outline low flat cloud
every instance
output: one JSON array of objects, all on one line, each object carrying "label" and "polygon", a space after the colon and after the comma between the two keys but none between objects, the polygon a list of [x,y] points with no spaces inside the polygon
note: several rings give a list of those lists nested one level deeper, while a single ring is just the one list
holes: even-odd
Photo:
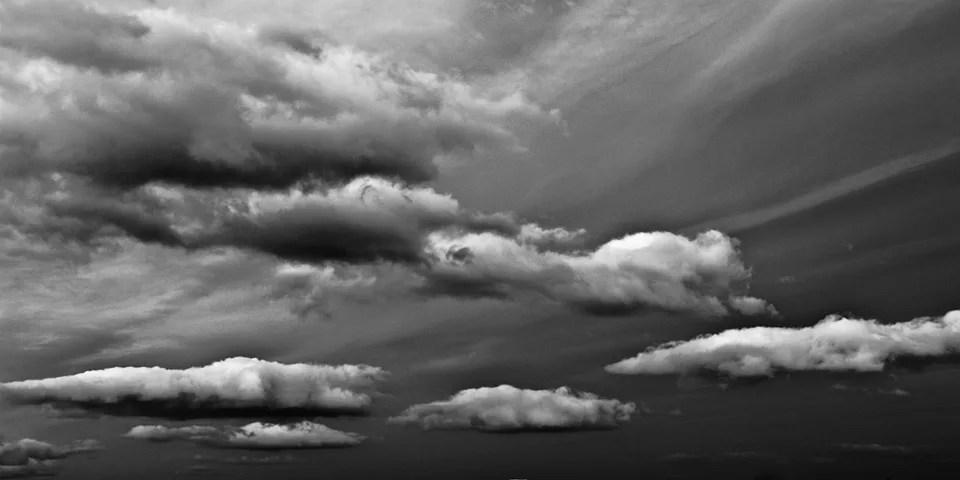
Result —
[{"label": "low flat cloud", "polygon": [[759,327],[730,330],[685,341],[672,342],[651,348],[635,357],[626,359],[606,367],[607,372],[618,374],[683,374],[706,370],[734,377],[772,376],[777,370],[798,371],[807,370],[873,372],[882,371],[888,363],[900,357],[922,357],[933,358],[955,354],[960,348],[960,311],[952,311],[940,318],[920,318],[901,323],[883,324],[873,320],[829,316],[813,326],[800,328]]},{"label": "low flat cloud", "polygon": [[124,437],[152,441],[184,440],[216,448],[258,450],[307,449],[349,447],[358,445],[364,440],[363,436],[353,433],[340,431],[309,421],[304,421],[294,424],[277,424],[256,422],[240,427],[189,426],[181,427],[167,427],[158,425],[133,427]]},{"label": "low flat cloud", "polygon": [[521,389],[508,385],[463,390],[446,400],[411,406],[399,415],[388,419],[389,423],[418,425],[426,429],[470,429],[491,432],[553,430],[579,430],[612,428],[628,420],[636,410],[636,405],[613,399],[603,399],[591,393],[578,392],[566,387],[555,390],[535,390]]},{"label": "low flat cloud", "polygon": [[23,404],[47,404],[103,410],[108,413],[166,416],[241,416],[247,414],[298,412],[321,414],[363,413],[370,407],[377,383],[385,378],[386,372],[376,367],[361,365],[346,365],[284,364],[245,357],[234,357],[202,367],[174,370],[155,367],[119,367],[86,372],[70,376],[12,382],[0,384],[0,392],[6,400]]},{"label": "low flat cloud", "polygon": [[130,438],[155,442],[167,442],[175,440],[186,440],[220,434],[220,429],[213,426],[207,426],[195,425],[180,427],[168,427],[160,425],[141,425],[133,428],[123,436]]},{"label": "low flat cloud", "polygon": [[46,476],[54,476],[58,474],[61,467],[58,461],[74,455],[96,451],[100,449],[99,443],[93,440],[81,440],[68,445],[60,446],[32,439],[23,439],[12,442],[0,442],[0,478],[22,478]]}]

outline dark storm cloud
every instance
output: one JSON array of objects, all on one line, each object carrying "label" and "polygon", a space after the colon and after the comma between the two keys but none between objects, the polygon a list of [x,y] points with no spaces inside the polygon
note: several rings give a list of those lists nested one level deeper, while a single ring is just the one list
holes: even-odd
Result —
[{"label": "dark storm cloud", "polygon": [[376,175],[420,183],[435,176],[435,158],[481,149],[506,151],[518,148],[517,140],[504,125],[517,121],[554,123],[556,117],[518,96],[486,95],[450,78],[416,70],[346,46],[332,45],[320,54],[307,48],[307,39],[276,25],[259,32],[240,25],[182,16],[171,10],[144,9],[122,15],[70,2],[17,2],[0,9],[3,32],[0,52],[7,66],[0,79],[3,94],[0,146],[0,166],[9,176],[53,170],[84,176],[104,185],[132,188],[158,181],[198,188],[223,187],[282,188],[309,181],[344,182],[361,175]]},{"label": "dark storm cloud", "polygon": [[518,389],[508,384],[492,388],[488,387],[464,390],[446,400],[411,406],[399,415],[389,419],[389,423],[417,425],[425,429],[472,429],[489,432],[576,430],[613,428],[628,420],[637,409],[634,403],[624,403],[614,399],[603,399],[593,394],[575,391],[566,387],[555,390],[538,390]]},{"label": "dark storm cloud", "polygon": [[61,219],[73,219],[81,223],[84,229],[97,230],[104,226],[112,226],[117,228],[124,234],[145,243],[156,243],[169,246],[181,247],[185,245],[177,231],[172,228],[170,221],[158,212],[151,212],[134,203],[124,202],[108,198],[70,198],[49,202],[47,206],[50,212]]},{"label": "dark storm cloud", "polygon": [[484,215],[463,210],[455,199],[428,188],[409,188],[382,179],[362,178],[341,187],[308,193],[294,192],[290,194],[252,194],[237,213],[227,216],[221,224],[194,235],[188,242],[193,247],[229,246],[253,249],[288,260],[319,263],[330,261],[361,263],[384,261],[403,263],[417,263],[425,261],[424,251],[429,233],[437,230],[490,231],[503,234],[519,233],[522,227],[508,215]]},{"label": "dark storm cloud", "polygon": [[221,428],[209,426],[168,427],[162,426],[137,426],[130,430],[124,437],[152,441],[184,440],[216,448],[233,449],[260,450],[339,448],[357,446],[364,440],[363,436],[354,433],[338,431],[317,423],[304,421],[286,425],[257,422],[240,427],[227,427]]},{"label": "dark storm cloud", "polygon": [[794,371],[807,370],[873,372],[881,371],[890,363],[904,357],[943,358],[956,354],[960,348],[960,311],[953,311],[940,318],[920,318],[907,322],[882,325],[874,320],[844,318],[836,315],[825,318],[814,326],[798,328],[759,327],[729,330],[684,341],[672,342],[651,348],[635,357],[626,359],[606,367],[607,372],[618,374],[684,374],[705,370],[732,377],[756,377],[771,376],[778,370]]},{"label": "dark storm cloud", "polygon": [[235,357],[206,366],[179,370],[139,367],[119,367],[86,372],[70,376],[11,382],[0,384],[0,394],[4,400],[19,404],[49,404],[54,406],[79,407],[111,414],[172,417],[209,416],[237,416],[275,414],[352,414],[365,412],[369,408],[378,383],[387,374],[379,368],[360,365],[343,365],[283,364],[248,358]]}]

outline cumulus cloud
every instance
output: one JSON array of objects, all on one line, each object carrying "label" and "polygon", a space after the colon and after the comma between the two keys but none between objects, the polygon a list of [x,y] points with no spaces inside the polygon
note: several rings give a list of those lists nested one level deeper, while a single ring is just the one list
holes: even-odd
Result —
[{"label": "cumulus cloud", "polygon": [[779,370],[799,371],[803,370],[881,372],[887,363],[901,357],[939,357],[954,354],[960,349],[960,311],[952,311],[939,318],[920,318],[901,323],[883,324],[870,320],[829,316],[813,326],[800,328],[759,327],[730,330],[685,341],[666,343],[606,367],[607,372],[621,374],[661,374],[688,373],[707,370],[735,377],[768,376]]},{"label": "cumulus cloud", "polygon": [[99,443],[93,440],[81,440],[65,446],[58,446],[45,442],[29,439],[23,439],[13,442],[0,442],[0,478],[21,478],[41,476],[53,476],[59,474],[60,466],[56,460],[61,460],[73,455],[95,451],[100,449]]},{"label": "cumulus cloud", "polygon": [[110,413],[135,413],[141,415],[175,416],[234,415],[258,412],[310,411],[316,413],[360,413],[368,410],[378,382],[385,378],[386,372],[376,367],[361,365],[346,365],[284,364],[249,358],[234,357],[202,367],[174,370],[155,367],[121,367],[90,371],[70,376],[12,382],[0,384],[0,394],[10,401],[29,404],[59,404],[104,410]]},{"label": "cumulus cloud", "polygon": [[357,446],[363,441],[364,437],[354,433],[339,431],[314,422],[304,421],[294,424],[285,425],[256,422],[240,427],[189,426],[181,427],[149,426],[137,426],[130,430],[125,436],[129,438],[153,441],[186,440],[201,444],[222,448],[258,450],[331,448]]},{"label": "cumulus cloud", "polygon": [[619,423],[627,421],[636,410],[635,403],[624,403],[614,399],[603,399],[593,394],[575,391],[565,386],[556,390],[536,390],[520,389],[507,385],[463,390],[447,400],[411,406],[398,416],[389,418],[389,423],[419,425],[426,429],[472,429],[491,432],[537,430],[578,430],[616,427]]},{"label": "cumulus cloud", "polygon": [[390,59],[345,45],[327,45],[321,50],[304,48],[305,41],[293,42],[294,34],[278,35],[276,26],[253,26],[184,15],[172,9],[145,8],[127,11],[109,11],[66,0],[21,1],[6,2],[0,10],[3,99],[0,144],[3,172],[10,174],[42,170],[75,173],[105,185],[130,188],[156,181],[199,187],[225,186],[284,187],[311,180],[342,180],[369,173],[419,182],[433,177],[438,156],[484,149],[517,148],[516,139],[507,125],[513,122],[554,122],[556,116],[527,101],[522,94],[490,95],[454,78],[415,69]]},{"label": "cumulus cloud", "polygon": [[[5,179],[32,185],[0,200],[0,217],[12,219],[0,238],[0,247],[24,257],[43,255],[81,256],[85,250],[114,248],[124,238],[190,250],[229,247],[259,252],[286,262],[336,267],[344,279],[364,278],[349,286],[315,274],[315,289],[278,290],[277,297],[293,297],[292,309],[304,317],[326,316],[329,299],[351,289],[360,291],[346,295],[380,297],[385,289],[400,295],[515,298],[540,296],[594,314],[623,314],[649,308],[719,315],[730,313],[776,314],[764,300],[746,296],[749,271],[741,262],[735,240],[713,231],[689,238],[664,232],[637,233],[588,249],[586,231],[527,223],[507,212],[471,212],[448,194],[415,184],[433,179],[437,165],[464,152],[518,150],[525,130],[555,123],[558,115],[529,100],[521,89],[503,93],[468,76],[432,72],[431,62],[406,63],[296,25],[216,10],[225,18],[187,14],[184,5],[166,9],[110,1],[93,6],[67,0],[11,0],[0,7],[0,171]],[[533,16],[550,24],[570,9],[544,5],[522,11],[496,8],[482,15],[503,19]],[[538,42],[526,37],[516,45]]]},{"label": "cumulus cloud", "polygon": [[709,315],[728,314],[731,305],[740,311],[742,304],[760,304],[765,308],[754,308],[754,313],[772,308],[760,299],[745,299],[736,293],[746,288],[749,272],[740,259],[736,241],[716,231],[708,231],[692,239],[667,232],[638,233],[612,240],[589,252],[562,253],[538,250],[535,246],[501,236],[485,233],[451,236],[438,233],[431,236],[430,248],[437,259],[426,275],[427,290],[451,295],[505,297],[518,293],[538,294],[592,313],[626,313],[647,308],[693,311]]}]

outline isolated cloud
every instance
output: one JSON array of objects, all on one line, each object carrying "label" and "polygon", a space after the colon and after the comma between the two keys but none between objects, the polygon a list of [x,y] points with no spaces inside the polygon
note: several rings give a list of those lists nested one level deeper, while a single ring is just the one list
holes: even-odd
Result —
[{"label": "isolated cloud", "polygon": [[81,440],[65,446],[58,446],[45,442],[29,439],[23,439],[13,442],[0,442],[0,478],[21,478],[58,475],[61,466],[55,460],[61,460],[73,455],[95,451],[100,449],[99,443],[93,440]]},{"label": "isolated cloud", "polygon": [[244,410],[282,412],[286,410],[303,410],[319,413],[357,413],[365,411],[370,405],[377,384],[387,373],[376,367],[361,365],[344,365],[284,364],[249,358],[234,357],[202,367],[174,370],[155,367],[121,367],[85,372],[77,375],[0,384],[0,394],[10,401],[32,404],[50,403],[106,410],[112,413],[122,412],[127,408],[140,415],[181,416],[243,414]]},{"label": "isolated cloud", "polygon": [[411,406],[398,416],[389,418],[390,423],[419,425],[426,429],[473,429],[490,432],[533,430],[577,430],[615,427],[621,422],[627,421],[636,410],[636,404],[604,399],[593,394],[575,391],[565,386],[556,390],[535,390],[519,389],[509,385],[462,390],[448,400]]},{"label": "isolated cloud", "polygon": [[757,327],[731,330],[686,341],[672,342],[651,348],[635,357],[626,359],[606,367],[607,372],[621,374],[663,374],[684,373],[708,370],[735,377],[768,376],[779,370],[813,370],[875,372],[883,370],[886,363],[900,357],[937,357],[956,353],[960,347],[960,311],[952,311],[940,318],[920,318],[907,322],[883,325],[874,320],[853,319],[830,315],[812,327],[796,328]]},{"label": "isolated cloud", "polygon": [[744,304],[752,305],[751,313],[771,311],[771,307],[761,300],[737,296],[745,289],[750,273],[740,260],[736,241],[717,231],[708,231],[692,239],[666,232],[638,233],[612,240],[589,252],[560,253],[540,250],[532,245],[498,235],[480,233],[455,236],[439,233],[431,235],[429,247],[437,260],[425,275],[427,291],[460,296],[508,297],[517,293],[534,293],[594,313],[627,313],[646,308],[693,311],[708,315],[722,315],[729,312],[729,305],[741,311]]},{"label": "isolated cloud", "polygon": [[220,429],[213,426],[201,426],[195,425],[180,427],[168,427],[160,425],[141,425],[133,428],[123,436],[130,438],[158,442],[166,442],[176,440],[187,440],[195,438],[214,436],[220,433]]},{"label": "isolated cloud", "polygon": [[286,425],[256,422],[240,427],[189,426],[183,427],[148,426],[136,426],[124,436],[131,438],[154,441],[186,440],[219,448],[227,448],[257,450],[331,448],[355,446],[361,443],[365,437],[357,434],[335,430],[314,422],[305,421],[294,424]]},{"label": "isolated cloud", "polygon": [[109,11],[66,0],[6,1],[0,12],[0,56],[4,61],[0,82],[3,100],[0,104],[0,168],[6,175],[55,170],[85,176],[100,184],[130,188],[158,181],[195,187],[252,187],[281,188],[312,180],[343,181],[362,175],[377,175],[421,182],[434,176],[436,157],[481,149],[507,150],[519,148],[508,124],[556,122],[556,116],[527,101],[522,94],[488,94],[453,78],[415,69],[398,62],[345,45],[305,48],[309,42],[295,33],[278,34],[277,26],[258,27],[179,14],[175,10],[150,8],[127,11]]}]

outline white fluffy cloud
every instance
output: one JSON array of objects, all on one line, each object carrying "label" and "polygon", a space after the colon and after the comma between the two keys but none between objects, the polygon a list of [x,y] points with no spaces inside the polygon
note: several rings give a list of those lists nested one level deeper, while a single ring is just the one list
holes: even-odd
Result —
[{"label": "white fluffy cloud", "polygon": [[502,236],[486,233],[459,235],[431,234],[429,248],[438,260],[427,275],[430,286],[442,292],[496,296],[520,292],[535,293],[588,311],[617,313],[651,307],[669,310],[693,311],[709,315],[722,315],[729,312],[730,306],[745,313],[769,312],[773,309],[762,300],[739,296],[737,292],[745,290],[749,272],[740,259],[736,241],[718,231],[708,231],[692,239],[667,232],[636,233],[612,240],[589,252],[561,253],[539,250],[535,246]]},{"label": "white fluffy cloud", "polygon": [[187,409],[198,407],[220,409],[264,408],[275,409],[291,408],[342,411],[362,410],[369,406],[378,381],[383,379],[387,373],[376,367],[361,365],[344,365],[284,364],[249,358],[234,357],[202,367],[175,370],[153,367],[120,367],[86,372],[70,376],[13,382],[0,384],[0,393],[12,400],[27,403],[67,402],[82,405],[116,404],[123,401],[168,403]]},{"label": "white fluffy cloud", "polygon": [[129,438],[154,441],[186,440],[219,448],[230,448],[256,450],[304,448],[330,448],[356,446],[362,442],[364,437],[354,433],[339,431],[314,422],[305,421],[294,424],[286,425],[256,422],[240,427],[188,426],[184,427],[146,426],[137,426],[130,430],[125,436]]},{"label": "white fluffy cloud", "polygon": [[571,430],[615,427],[618,423],[627,421],[636,410],[635,403],[624,403],[614,399],[603,399],[593,394],[577,392],[565,387],[554,390],[537,390],[519,389],[509,385],[462,390],[448,400],[411,406],[398,416],[389,418],[390,423],[421,425],[424,429],[475,429],[483,431],[497,431],[555,429],[567,429]]},{"label": "white fluffy cloud", "polygon": [[667,343],[606,367],[607,372],[619,374],[670,374],[710,370],[734,377],[772,375],[777,370],[810,370],[870,372],[881,371],[887,362],[899,356],[937,357],[960,352],[960,311],[952,311],[940,318],[920,318],[907,322],[880,325],[877,321],[829,316],[813,326],[801,328],[758,327],[730,330],[685,341]]}]

